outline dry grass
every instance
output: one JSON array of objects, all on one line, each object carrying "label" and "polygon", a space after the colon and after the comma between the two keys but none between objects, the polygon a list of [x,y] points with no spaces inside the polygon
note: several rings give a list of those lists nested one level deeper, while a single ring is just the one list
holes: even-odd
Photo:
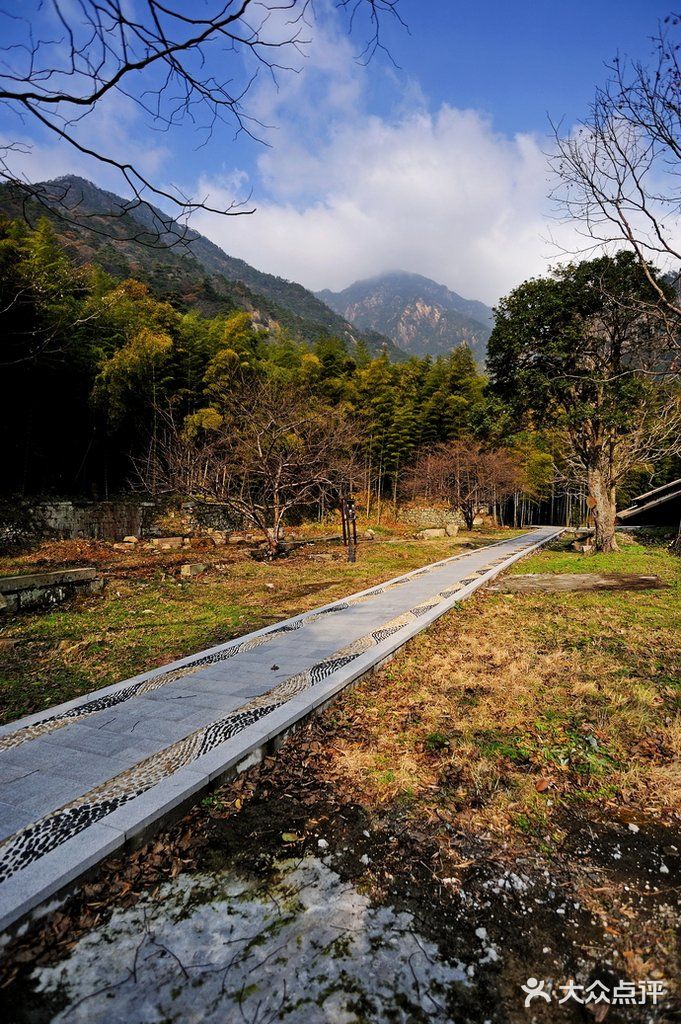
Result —
[{"label": "dry grass", "polygon": [[[669,590],[642,592],[512,595],[480,594],[415,640],[378,675],[363,683],[332,713],[336,767],[362,802],[404,801],[417,813],[481,831],[523,833],[546,843],[560,838],[559,813],[577,803],[643,810],[662,819],[681,813],[681,726],[677,717],[681,660],[679,608],[680,563],[665,552],[636,550],[633,559],[674,584]],[[544,553],[523,564],[521,571],[587,571],[582,558],[561,553]]]}]

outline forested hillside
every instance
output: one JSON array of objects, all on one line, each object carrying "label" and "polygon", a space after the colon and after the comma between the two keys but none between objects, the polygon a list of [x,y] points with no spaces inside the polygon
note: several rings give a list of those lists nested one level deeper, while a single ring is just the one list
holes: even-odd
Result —
[{"label": "forested hillside", "polygon": [[118,278],[132,277],[147,284],[156,298],[169,300],[177,308],[211,315],[241,309],[252,315],[255,321],[268,328],[285,328],[300,340],[315,342],[322,333],[343,337],[351,348],[361,338],[373,353],[386,349],[393,359],[403,358],[403,353],[387,338],[371,330],[366,332],[354,327],[299,284],[256,270],[244,261],[227,255],[205,237],[179,224],[153,206],[143,203],[133,204],[79,177],[65,176],[40,185],[41,202],[26,199],[25,194],[8,185],[0,187],[0,211],[11,219],[27,219],[33,226],[42,218],[47,218],[64,247],[77,263],[92,262]]},{"label": "forested hillside", "polygon": [[[543,502],[546,517],[584,516],[586,493],[565,437],[595,416],[590,354],[575,356],[577,340],[591,337],[582,331],[583,312],[589,301],[600,318],[610,309],[595,285],[607,270],[622,296],[642,287],[634,268],[621,257],[520,288],[512,297],[515,315],[498,321],[491,343],[492,388],[488,386],[468,345],[460,345],[445,355],[392,362],[386,352],[372,353],[366,343],[320,330],[314,340],[304,340],[280,324],[227,304],[214,313],[171,294],[162,300],[145,280],[113,273],[66,250],[45,217],[33,229],[17,219],[0,224],[0,312],[1,362],[0,428],[3,438],[2,491],[7,495],[46,494],[108,496],[136,487],[156,495],[193,493],[200,475],[202,493],[232,495],[230,473],[249,480],[248,447],[259,449],[259,421],[275,446],[290,445],[303,422],[315,430],[303,443],[324,456],[316,469],[322,491],[334,480],[394,501],[400,495],[465,503],[462,497],[464,466],[472,511],[484,491],[489,502],[508,501],[513,519],[526,502]],[[655,422],[668,434],[677,417],[675,385],[659,387],[643,375],[636,388],[608,363],[613,382],[604,410],[617,449],[633,444],[641,423]],[[662,480],[676,473],[673,444],[666,459],[637,442],[617,481],[622,497],[648,486],[653,464]],[[530,286],[553,295],[551,345],[558,346],[570,373],[555,379],[555,358],[545,336],[545,315],[535,302],[525,309]],[[576,425],[568,418],[565,394],[556,390],[562,379],[582,388]],[[635,351],[642,329],[658,333],[640,314],[628,328]],[[312,471],[295,447],[290,450],[297,460],[300,482]],[[215,479],[206,480],[206,466],[215,466]],[[545,377],[536,376],[548,357]]]},{"label": "forested hillside", "polygon": [[[283,326],[266,330],[255,316],[228,306],[209,316],[196,304],[178,304],[156,298],[147,282],[122,275],[130,268],[122,256],[119,275],[109,274],[93,263],[83,263],[83,249],[77,262],[64,248],[46,218],[32,230],[20,221],[4,221],[0,241],[0,299],[2,311],[2,394],[0,417],[4,448],[2,488],[5,493],[109,494],[128,487],[136,474],[132,460],[142,458],[161,429],[159,424],[169,408],[180,421],[190,416],[202,429],[209,423],[219,394],[253,377],[266,377],[306,393],[332,408],[344,407],[362,426],[364,456],[370,480],[393,490],[416,449],[423,444],[446,440],[471,431],[486,433],[498,431],[501,421],[484,396],[484,381],[467,346],[461,347],[445,357],[392,362],[385,353],[373,356],[366,345],[324,332],[313,343],[300,340]],[[152,248],[147,265],[152,266],[156,253]]]}]

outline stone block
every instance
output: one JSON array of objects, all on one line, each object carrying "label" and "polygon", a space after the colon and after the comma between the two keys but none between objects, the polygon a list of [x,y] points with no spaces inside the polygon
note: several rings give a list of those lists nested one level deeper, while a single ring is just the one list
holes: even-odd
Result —
[{"label": "stone block", "polygon": [[131,535],[123,538],[123,543],[133,545],[139,544],[139,538],[135,536]]},{"label": "stone block", "polygon": [[0,906],[0,930],[4,930],[14,921],[26,915],[31,910],[66,886],[123,844],[125,833],[102,822],[96,822],[52,851],[17,872],[3,883],[3,900]]},{"label": "stone block", "polygon": [[172,537],[154,538],[152,541],[152,545],[159,550],[170,550],[181,549],[183,545],[183,538],[179,536]]},{"label": "stone block", "polygon": [[421,530],[417,535],[418,539],[432,539],[441,538],[446,536],[446,532],[445,528],[433,528]]},{"label": "stone block", "polygon": [[50,607],[79,592],[93,593],[103,589],[103,579],[93,567],[18,576],[0,577],[0,608],[11,611],[40,607]]},{"label": "stone block", "polygon": [[22,590],[30,590],[35,588],[73,583],[83,583],[93,580],[97,575],[96,568],[83,568],[60,571],[53,571],[28,575],[0,577],[0,593],[16,592]]},{"label": "stone block", "polygon": [[33,819],[33,814],[13,805],[0,802],[0,838],[5,839],[23,827],[31,823]]},{"label": "stone block", "polygon": [[186,563],[181,566],[180,573],[183,577],[192,577],[197,576],[204,572],[207,567],[201,563]]}]

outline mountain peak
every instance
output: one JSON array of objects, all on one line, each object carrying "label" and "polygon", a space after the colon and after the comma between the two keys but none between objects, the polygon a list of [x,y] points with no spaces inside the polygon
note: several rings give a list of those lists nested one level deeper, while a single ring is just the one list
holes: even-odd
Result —
[{"label": "mountain peak", "polygon": [[480,362],[484,361],[485,350],[493,322],[493,311],[481,302],[466,299],[442,285],[422,275],[400,269],[390,271],[356,282],[337,294],[327,289],[316,294],[319,298],[359,329],[377,331],[390,337],[397,346],[412,355],[442,355],[461,344],[468,344]]}]

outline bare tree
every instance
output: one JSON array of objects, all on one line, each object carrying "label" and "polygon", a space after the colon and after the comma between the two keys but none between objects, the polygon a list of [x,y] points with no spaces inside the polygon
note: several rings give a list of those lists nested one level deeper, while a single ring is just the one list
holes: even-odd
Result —
[{"label": "bare tree", "polygon": [[[76,152],[120,173],[132,198],[126,208],[112,217],[159,200],[174,214],[153,228],[160,235],[169,232],[185,237],[173,222],[201,209],[223,214],[253,213],[251,207],[234,203],[226,207],[212,207],[207,199],[187,197],[178,187],[164,187],[144,173],[139,161],[96,146],[82,129],[83,120],[96,113],[108,98],[118,94],[141,109],[151,130],[169,132],[188,122],[205,143],[219,124],[259,140],[264,125],[248,110],[248,94],[261,71],[275,77],[279,72],[299,70],[291,62],[305,54],[314,15],[313,0],[207,0],[201,5],[144,0],[131,5],[123,0],[47,0],[28,12],[26,4],[0,12],[0,24],[4,19],[6,43],[0,68],[0,100],[25,123],[40,126],[51,136],[64,141]],[[380,25],[387,14],[399,19],[398,0],[334,0],[335,7],[345,16],[350,32],[359,21],[364,44],[359,60],[368,60],[383,47]],[[43,190],[13,171],[14,159],[24,151],[21,143],[9,143],[0,148],[0,176],[20,188],[27,199],[34,199],[52,208],[59,203],[66,218],[78,216],[78,208],[68,209],[69,196]],[[37,37],[34,23],[40,17],[46,37]],[[138,240],[150,244],[152,233],[143,232]]]},{"label": "bare tree", "polygon": [[[679,34],[681,17],[674,15],[667,17],[653,41],[655,53],[650,64],[616,58],[610,68],[611,76],[604,87],[598,89],[586,119],[570,135],[562,136],[559,125],[554,127],[558,152],[553,161],[559,182],[553,196],[569,217],[583,224],[591,246],[607,243],[623,243],[634,252],[650,283],[655,307],[666,322],[668,333],[678,350],[681,331],[681,291],[679,287],[681,252],[681,69]],[[670,274],[674,288],[664,288],[654,269],[657,265]]]},{"label": "bare tree", "polygon": [[164,413],[164,427],[138,471],[148,489],[221,502],[263,535],[270,557],[275,557],[282,550],[282,529],[292,510],[301,509],[324,498],[329,505],[336,503],[356,470],[359,433],[342,408],[326,407],[307,394],[280,387],[268,380],[258,380],[242,386],[222,412],[211,410],[199,426],[196,417],[181,428],[171,414]]},{"label": "bare tree", "polygon": [[471,437],[440,444],[421,454],[405,480],[404,488],[411,496],[444,501],[461,514],[468,529],[472,529],[476,515],[483,509],[487,510],[508,497],[520,486],[522,475],[519,459],[506,449],[486,449]]}]

